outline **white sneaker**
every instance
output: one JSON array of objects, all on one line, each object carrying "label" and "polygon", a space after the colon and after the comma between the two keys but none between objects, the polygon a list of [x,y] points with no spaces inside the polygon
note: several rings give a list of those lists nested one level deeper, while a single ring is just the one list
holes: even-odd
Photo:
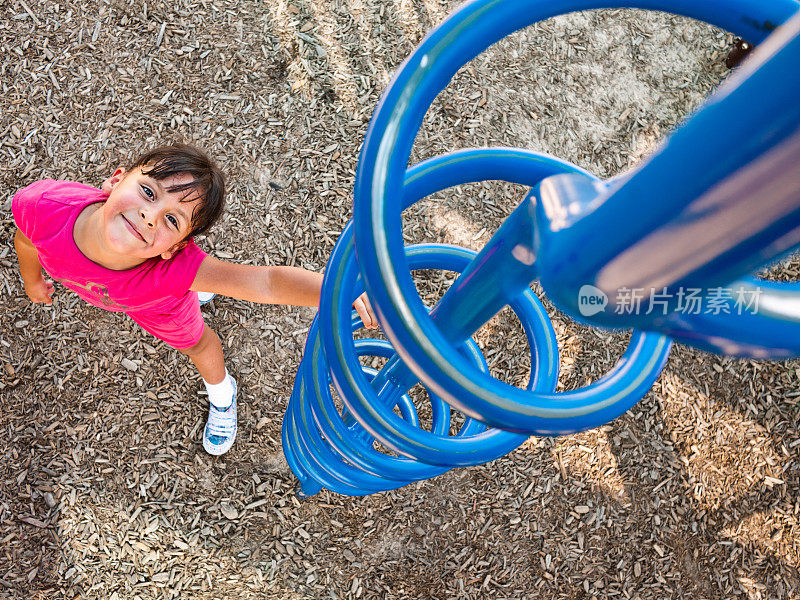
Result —
[{"label": "white sneaker", "polygon": [[202,306],[213,300],[216,294],[209,292],[197,292],[200,305]]},{"label": "white sneaker", "polygon": [[209,413],[203,436],[203,447],[209,454],[217,456],[225,453],[232,447],[237,431],[237,384],[235,379],[230,377],[233,388],[233,397],[230,406],[225,409],[219,409],[209,401]]}]

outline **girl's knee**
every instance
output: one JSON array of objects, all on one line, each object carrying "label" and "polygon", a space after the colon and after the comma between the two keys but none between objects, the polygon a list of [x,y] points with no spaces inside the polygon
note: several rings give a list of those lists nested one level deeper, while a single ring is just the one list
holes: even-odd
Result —
[{"label": "girl's knee", "polygon": [[209,349],[214,343],[218,339],[214,331],[206,325],[199,341],[195,344],[187,348],[177,349],[182,353],[190,356],[196,354],[201,353]]},{"label": "girl's knee", "polygon": [[177,348],[178,351],[188,356],[195,354],[202,350],[203,341],[201,337],[201,340],[196,344],[192,346],[185,348]]},{"label": "girl's knee", "polygon": [[208,345],[211,337],[209,334],[210,332],[213,336],[213,331],[206,326],[200,338],[197,343],[189,347],[185,348],[179,348],[178,350],[182,353],[187,355],[191,355],[199,353],[203,351]]}]

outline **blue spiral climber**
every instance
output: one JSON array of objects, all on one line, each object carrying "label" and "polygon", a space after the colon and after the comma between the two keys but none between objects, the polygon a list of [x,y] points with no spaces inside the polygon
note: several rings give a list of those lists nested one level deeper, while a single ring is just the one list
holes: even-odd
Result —
[{"label": "blue spiral climber", "polygon": [[[311,496],[324,487],[341,494],[362,495],[395,488],[440,474],[453,467],[484,463],[515,449],[530,435],[556,435],[580,431],[606,423],[628,410],[652,387],[667,359],[672,339],[713,352],[767,359],[800,356],[800,284],[767,282],[748,275],[800,246],[800,4],[795,0],[675,0],[608,2],[585,0],[477,0],[464,5],[428,35],[397,72],[373,115],[360,157],[354,193],[354,217],[341,234],[327,267],[319,313],[313,322],[283,424],[282,441],[287,461],[300,482],[300,495]],[[664,10],[712,23],[759,45],[755,53],[686,124],[674,132],[643,165],[606,182],[569,163],[539,153],[509,148],[473,149],[442,155],[407,168],[411,149],[427,108],[461,66],[503,37],[534,22],[576,10],[623,7]],[[459,184],[496,179],[530,187],[529,193],[480,252],[442,244],[403,246],[401,212],[419,199]],[[537,279],[556,306],[584,324],[634,329],[627,351],[609,373],[584,388],[556,394],[559,358],[552,323],[528,285]],[[531,353],[531,377],[525,390],[491,378],[484,356],[470,336],[507,304],[521,321]],[[420,300],[409,271],[438,268],[461,274],[437,305],[429,310]],[[388,341],[352,337],[361,324],[350,305],[366,288]],[[408,391],[420,382],[428,393],[432,425],[424,429]],[[715,310],[688,311],[686,290],[698,290]],[[360,357],[385,357],[381,371],[362,366]],[[463,425],[451,432],[451,410],[463,413]],[[652,310],[633,310],[632,295],[639,304],[647,303]]]}]

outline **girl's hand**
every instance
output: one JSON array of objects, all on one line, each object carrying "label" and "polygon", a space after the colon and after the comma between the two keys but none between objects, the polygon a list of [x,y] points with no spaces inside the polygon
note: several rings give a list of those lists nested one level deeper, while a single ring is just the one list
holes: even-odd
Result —
[{"label": "girl's hand", "polygon": [[365,328],[373,329],[378,327],[378,322],[367,296],[364,292],[353,304],[353,306],[362,320]]},{"label": "girl's hand", "polygon": [[44,303],[50,305],[53,303],[52,298],[54,291],[54,286],[52,280],[46,280],[41,274],[37,281],[33,282],[24,281],[24,288],[27,295],[32,302],[37,303]]}]

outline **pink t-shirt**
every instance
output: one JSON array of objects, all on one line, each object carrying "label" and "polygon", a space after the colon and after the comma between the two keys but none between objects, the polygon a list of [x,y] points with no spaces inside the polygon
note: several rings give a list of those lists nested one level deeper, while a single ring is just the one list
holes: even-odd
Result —
[{"label": "pink t-shirt", "polygon": [[50,276],[75,292],[89,303],[111,311],[119,311],[156,320],[182,314],[197,304],[196,294],[190,293],[190,289],[201,263],[207,255],[192,240],[168,260],[156,257],[130,269],[118,271],[105,268],[90,260],[82,253],[74,241],[73,232],[76,219],[83,209],[92,203],[105,201],[108,196],[105,192],[81,183],[43,179],[17,192],[12,201],[12,210],[16,224],[25,236],[29,238],[37,250],[40,262]]}]

